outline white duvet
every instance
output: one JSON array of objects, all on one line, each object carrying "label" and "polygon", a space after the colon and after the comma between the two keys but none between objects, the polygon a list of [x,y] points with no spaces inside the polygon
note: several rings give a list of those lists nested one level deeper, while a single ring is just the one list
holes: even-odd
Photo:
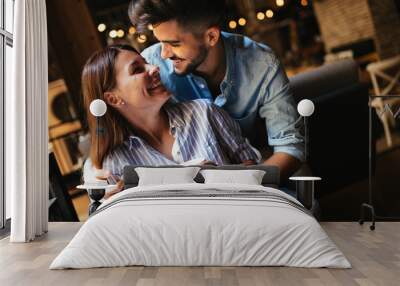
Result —
[{"label": "white duvet", "polygon": [[[315,219],[305,211],[295,199],[276,189],[253,185],[223,184],[195,184],[188,184],[137,187],[126,190],[114,196],[102,204],[98,210],[81,228],[72,240],[50,265],[50,269],[106,267],[135,265],[156,266],[280,266],[350,268],[350,264],[341,252],[330,239]],[[170,191],[177,191],[171,196],[164,196]]]}]

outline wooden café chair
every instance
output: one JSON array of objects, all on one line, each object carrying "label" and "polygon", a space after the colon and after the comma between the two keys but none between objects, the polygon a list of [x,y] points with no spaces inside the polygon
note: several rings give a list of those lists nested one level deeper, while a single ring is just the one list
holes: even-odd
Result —
[{"label": "wooden caf\u00e9 chair", "polygon": [[[370,105],[375,109],[382,122],[387,145],[389,148],[393,145],[390,127],[394,127],[396,110],[393,110],[392,106],[400,103],[400,55],[394,57],[371,63],[366,67],[371,79],[375,96],[382,96],[374,98],[370,101]],[[397,96],[399,97],[392,97]]]}]

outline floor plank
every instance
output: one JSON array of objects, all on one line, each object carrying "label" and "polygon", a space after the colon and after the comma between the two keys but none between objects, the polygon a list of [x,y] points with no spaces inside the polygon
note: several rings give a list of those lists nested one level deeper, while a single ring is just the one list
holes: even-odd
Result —
[{"label": "floor plank", "polygon": [[49,233],[28,244],[18,243],[10,243],[8,238],[0,240],[0,285],[4,286],[13,285],[55,285],[59,286],[84,285],[105,285],[168,286],[193,285],[199,286],[218,285],[240,286],[287,285],[386,285],[399,285],[397,277],[400,272],[400,222],[383,222],[377,223],[375,231],[370,231],[367,225],[360,226],[355,222],[326,222],[321,224],[330,237],[344,253],[352,264],[353,269],[315,269],[280,267],[132,267],[105,268],[78,270],[48,270],[49,265],[55,257],[66,245],[78,230],[83,223],[49,223]]}]

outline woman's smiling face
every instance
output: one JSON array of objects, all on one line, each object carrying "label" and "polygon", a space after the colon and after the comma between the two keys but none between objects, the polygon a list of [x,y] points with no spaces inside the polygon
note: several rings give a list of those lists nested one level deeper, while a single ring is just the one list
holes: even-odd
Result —
[{"label": "woman's smiling face", "polygon": [[168,100],[171,95],[161,82],[158,67],[147,64],[145,60],[141,55],[131,51],[121,50],[118,54],[116,59],[114,68],[116,75],[116,86],[113,92],[121,98],[127,106],[137,109],[160,108]]}]

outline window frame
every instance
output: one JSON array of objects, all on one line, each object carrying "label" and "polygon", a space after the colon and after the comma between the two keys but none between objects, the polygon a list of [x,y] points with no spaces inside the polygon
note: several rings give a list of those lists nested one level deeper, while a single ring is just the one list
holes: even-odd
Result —
[{"label": "window frame", "polygon": [[[6,30],[6,17],[5,13],[6,7],[6,0],[0,0],[0,69],[0,237],[8,233],[10,229],[10,219],[6,219],[6,200],[5,177],[5,125],[5,95],[6,89],[5,85],[6,65],[6,46],[13,48],[13,34]],[[12,2],[13,8],[13,13],[15,13],[14,9],[15,5],[15,0],[7,0]]]}]

